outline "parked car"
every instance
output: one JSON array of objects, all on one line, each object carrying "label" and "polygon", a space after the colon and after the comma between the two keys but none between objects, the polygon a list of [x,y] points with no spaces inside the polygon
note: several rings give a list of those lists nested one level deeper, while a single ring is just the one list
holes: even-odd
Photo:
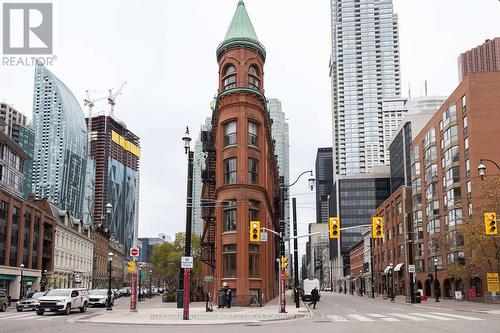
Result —
[{"label": "parked car", "polygon": [[0,312],[2,312],[6,311],[9,302],[6,293],[0,291]]},{"label": "parked car", "polygon": [[[92,306],[104,306],[108,305],[106,303],[108,295],[108,290],[106,289],[94,289],[89,292],[89,305]],[[113,306],[114,305],[114,301],[113,296],[111,300],[111,305]]]},{"label": "parked car", "polygon": [[26,297],[16,302],[16,309],[18,312],[22,312],[24,310],[35,310],[36,306],[39,302],[39,298],[46,295],[46,291],[42,292],[33,292],[29,293]]},{"label": "parked car", "polygon": [[39,298],[39,302],[36,306],[36,311],[37,315],[43,315],[45,311],[56,312],[63,312],[68,316],[73,309],[79,309],[81,313],[86,312],[89,302],[89,297],[87,289],[54,289],[48,292],[46,295]]},{"label": "parked car", "polygon": [[118,290],[118,297],[129,296],[130,296],[130,288],[122,288]]}]

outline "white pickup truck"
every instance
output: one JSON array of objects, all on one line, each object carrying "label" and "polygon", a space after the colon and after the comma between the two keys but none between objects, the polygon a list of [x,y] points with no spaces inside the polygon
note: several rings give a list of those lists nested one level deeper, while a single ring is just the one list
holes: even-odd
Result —
[{"label": "white pickup truck", "polygon": [[89,297],[87,289],[55,289],[51,290],[44,296],[39,298],[36,307],[36,311],[37,315],[42,315],[46,312],[63,312],[68,316],[73,309],[79,309],[82,313],[86,311],[89,303]]}]

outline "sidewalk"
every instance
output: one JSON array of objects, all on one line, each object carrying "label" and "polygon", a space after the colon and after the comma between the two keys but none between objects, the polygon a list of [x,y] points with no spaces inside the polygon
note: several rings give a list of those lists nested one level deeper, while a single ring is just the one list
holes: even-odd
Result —
[{"label": "sidewalk", "polygon": [[287,313],[279,313],[278,302],[277,298],[262,307],[236,307],[220,309],[214,307],[213,312],[205,312],[205,303],[196,302],[190,304],[190,320],[183,320],[183,309],[177,309],[174,303],[161,303],[161,296],[144,302],[138,303],[138,311],[134,313],[130,312],[127,306],[114,307],[113,311],[90,314],[68,319],[68,322],[81,323],[108,324],[141,325],[216,325],[255,324],[270,321],[288,320],[304,318],[309,315],[309,311],[302,303],[300,308],[296,308],[294,304],[291,300],[291,294],[287,292]]},{"label": "sidewalk", "polygon": [[[428,297],[427,300],[420,303],[411,304],[406,302],[406,296],[395,296],[395,303],[424,308],[440,310],[456,311],[475,312],[493,314],[500,314],[500,304],[483,303],[479,303],[467,301],[458,301],[446,299],[440,299],[440,302],[435,302],[435,299]],[[373,303],[377,303],[381,302],[386,303],[390,303],[390,298],[385,299],[382,295],[376,294],[373,300],[370,295],[364,295],[362,297],[368,299]],[[361,297],[357,295],[351,295],[347,294],[348,296],[355,297]]]}]

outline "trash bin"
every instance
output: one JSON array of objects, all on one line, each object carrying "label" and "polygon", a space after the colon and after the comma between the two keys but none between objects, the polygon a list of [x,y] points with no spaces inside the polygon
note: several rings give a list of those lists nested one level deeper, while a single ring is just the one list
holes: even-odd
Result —
[{"label": "trash bin", "polygon": [[417,303],[421,303],[421,298],[420,293],[419,291],[415,291],[414,294],[414,302]]}]

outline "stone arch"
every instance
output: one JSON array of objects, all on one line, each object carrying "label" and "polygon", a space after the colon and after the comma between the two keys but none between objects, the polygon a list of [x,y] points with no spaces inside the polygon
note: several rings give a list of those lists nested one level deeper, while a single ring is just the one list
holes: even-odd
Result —
[{"label": "stone arch", "polygon": [[448,278],[444,280],[444,294],[443,294],[445,298],[452,298],[453,289],[453,285],[451,279]]},{"label": "stone arch", "polygon": [[425,282],[424,295],[430,297],[431,295],[431,283],[428,278]]}]

